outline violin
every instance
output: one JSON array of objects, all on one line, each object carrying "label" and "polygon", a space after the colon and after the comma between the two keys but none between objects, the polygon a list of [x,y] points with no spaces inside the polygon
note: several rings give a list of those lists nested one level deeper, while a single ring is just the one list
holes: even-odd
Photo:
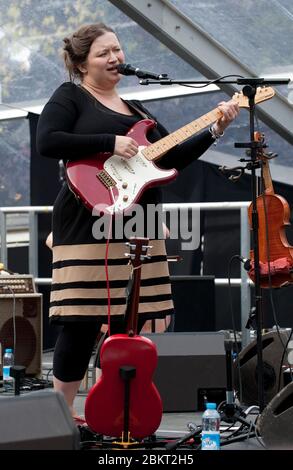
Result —
[{"label": "violin", "polygon": [[142,439],[153,434],[159,426],[162,418],[162,402],[158,390],[152,382],[152,377],[157,364],[157,350],[153,342],[147,338],[137,335],[137,319],[142,261],[148,248],[148,239],[142,238],[132,238],[130,244],[130,259],[133,269],[133,276],[130,307],[127,308],[126,333],[113,335],[106,339],[102,346],[100,357],[102,374],[98,381],[90,390],[85,403],[85,416],[87,424],[96,433],[112,437],[121,438],[122,444],[130,445],[133,439]]},{"label": "violin", "polygon": [[[285,231],[286,226],[290,225],[290,208],[286,199],[279,195],[275,194],[269,167],[269,161],[272,157],[264,152],[263,146],[257,151],[257,159],[261,161],[262,165],[263,190],[261,195],[257,197],[256,204],[258,216],[259,258],[260,280],[260,286],[263,288],[279,288],[293,283],[293,248],[288,242]],[[252,249],[250,252],[251,267],[248,273],[251,279],[255,281],[254,253]],[[260,141],[264,142],[264,135],[256,131],[254,137],[255,141]],[[248,214],[250,225],[252,227],[252,203],[248,209]]]}]

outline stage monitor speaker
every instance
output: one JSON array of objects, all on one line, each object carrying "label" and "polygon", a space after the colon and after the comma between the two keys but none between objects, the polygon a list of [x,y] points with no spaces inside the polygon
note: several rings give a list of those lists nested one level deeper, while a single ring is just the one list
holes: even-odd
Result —
[{"label": "stage monitor speaker", "polygon": [[263,411],[257,422],[257,426],[258,432],[262,438],[264,443],[268,449],[293,450],[293,383],[291,382],[278,393],[271,401]]},{"label": "stage monitor speaker", "polygon": [[226,368],[224,344],[224,333],[220,332],[192,333],[186,332],[184,333],[172,333],[152,334],[144,335],[152,340],[157,347],[158,355],[158,363],[154,375],[153,380],[162,398],[163,406],[164,411],[176,412],[195,411],[200,409],[200,397],[203,391],[209,400],[214,399],[216,393],[226,387]]},{"label": "stage monitor speaker", "polygon": [[[264,400],[266,405],[275,396],[279,388],[278,380],[280,375],[280,390],[284,385],[283,373],[280,373],[281,362],[286,363],[286,352],[283,357],[284,349],[288,339],[288,333],[284,331],[280,331],[280,338],[276,330],[263,334],[261,339],[262,347],[263,368],[264,386]],[[241,351],[234,363],[234,382],[235,388],[240,396],[239,375],[239,368],[241,376],[242,398],[243,404],[248,405],[258,404],[258,371],[257,348],[257,339],[255,339]]]},{"label": "stage monitor speaker", "polygon": [[51,391],[42,391],[14,397],[0,398],[0,450],[75,450],[79,449],[80,436],[64,398],[62,394]]},{"label": "stage monitor speaker", "polygon": [[215,320],[215,293],[214,276],[170,276],[175,310],[175,322],[174,331],[179,332],[206,331],[215,331],[216,327]]},{"label": "stage monitor speaker", "polygon": [[34,294],[9,294],[0,296],[0,342],[2,346],[2,351],[6,348],[14,348],[14,315],[15,317],[15,364],[25,366],[27,375],[34,376],[41,376],[42,366],[42,294]]}]

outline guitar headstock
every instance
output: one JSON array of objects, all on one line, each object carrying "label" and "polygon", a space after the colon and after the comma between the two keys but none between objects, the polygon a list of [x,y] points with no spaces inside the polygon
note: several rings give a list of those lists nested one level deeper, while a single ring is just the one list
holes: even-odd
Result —
[{"label": "guitar headstock", "polygon": [[[275,94],[275,90],[271,87],[257,87],[255,97],[255,104],[257,104],[265,101],[272,98]],[[233,95],[232,100],[237,102],[240,108],[249,108],[249,101],[248,97],[243,94],[243,92],[237,92]]]},{"label": "guitar headstock", "polygon": [[136,268],[140,266],[144,260],[149,258],[148,254],[147,253],[148,249],[151,248],[148,244],[150,239],[141,237],[134,238],[136,237],[131,237],[129,242],[125,243],[129,248],[129,253],[124,254],[130,259],[130,261],[135,269]]}]

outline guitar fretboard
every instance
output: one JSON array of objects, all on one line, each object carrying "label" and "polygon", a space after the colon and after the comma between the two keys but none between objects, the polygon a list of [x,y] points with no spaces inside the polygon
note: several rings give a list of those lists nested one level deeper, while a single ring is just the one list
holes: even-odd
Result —
[{"label": "guitar fretboard", "polygon": [[177,145],[181,143],[190,137],[194,135],[220,118],[222,115],[221,111],[217,108],[186,125],[176,131],[161,139],[155,143],[145,148],[142,152],[145,157],[150,161],[155,161],[162,157],[165,153]]}]

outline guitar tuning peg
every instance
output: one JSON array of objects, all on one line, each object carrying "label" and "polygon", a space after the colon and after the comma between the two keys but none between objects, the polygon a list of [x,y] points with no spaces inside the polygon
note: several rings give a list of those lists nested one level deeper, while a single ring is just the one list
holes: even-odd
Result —
[{"label": "guitar tuning peg", "polygon": [[149,255],[140,255],[140,260],[142,261],[147,259],[151,259],[151,256]]},{"label": "guitar tuning peg", "polygon": [[133,253],[124,253],[125,257],[129,259],[135,259],[135,254]]},{"label": "guitar tuning peg", "polygon": [[126,242],[125,245],[129,247],[131,250],[135,250],[136,249],[136,245],[134,244],[129,243],[131,242]]},{"label": "guitar tuning peg", "polygon": [[268,154],[270,158],[274,158],[278,156],[278,154],[274,152],[268,152]]},{"label": "guitar tuning peg", "polygon": [[152,248],[152,246],[146,245],[142,245],[142,249],[144,249],[146,251],[151,248]]}]

